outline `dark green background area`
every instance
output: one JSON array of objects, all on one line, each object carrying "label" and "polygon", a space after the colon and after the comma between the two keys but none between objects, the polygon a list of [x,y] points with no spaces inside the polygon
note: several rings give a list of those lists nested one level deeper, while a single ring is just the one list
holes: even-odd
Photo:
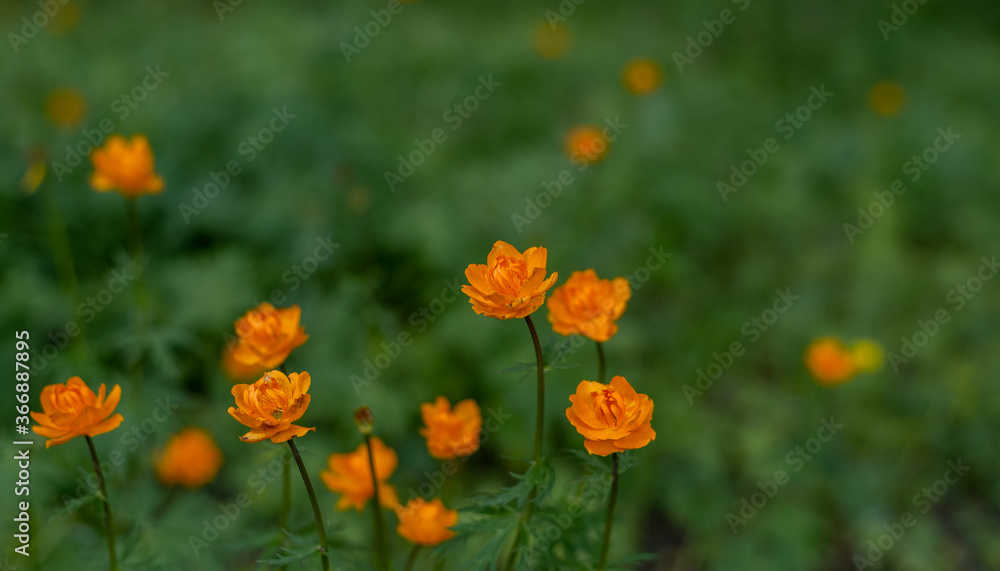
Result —
[{"label": "dark green background area", "polygon": [[[605,345],[610,369],[654,400],[657,437],[623,476],[611,558],[642,552],[656,554],[648,569],[845,569],[907,511],[917,520],[872,568],[921,571],[1000,568],[998,347],[999,281],[989,281],[960,309],[947,296],[1000,251],[997,229],[1000,178],[999,13],[995,2],[926,2],[886,40],[876,23],[893,15],[893,2],[752,2],[744,12],[733,2],[583,2],[565,19],[571,46],[561,59],[542,58],[533,37],[559,2],[429,2],[408,3],[348,64],[342,49],[386,2],[243,3],[221,20],[210,2],[73,2],[82,19],[64,36],[43,30],[17,51],[0,41],[0,340],[0,357],[14,361],[14,331],[27,329],[36,352],[78,315],[75,298],[94,297],[127,262],[129,237],[124,199],[88,188],[89,161],[59,178],[52,167],[108,117],[120,134],[148,136],[167,189],[140,200],[149,305],[143,381],[139,387],[128,364],[136,351],[135,285],[114,298],[48,365],[33,360],[32,408],[42,387],[79,374],[89,385],[122,384],[122,428],[94,439],[103,457],[120,450],[127,461],[108,476],[121,549],[132,569],[249,569],[273,547],[281,487],[249,480],[282,452],[278,445],[239,443],[243,428],[225,413],[233,398],[218,359],[234,320],[277,288],[301,308],[309,340],[288,359],[290,371],[310,371],[312,403],[302,422],[318,429],[298,441],[336,538],[369,546],[370,513],[339,512],[317,476],[330,453],[352,451],[360,441],[350,415],[361,404],[374,409],[377,433],[400,454],[392,480],[404,501],[440,468],[419,436],[419,405],[441,395],[511,415],[440,492],[449,507],[463,507],[474,492],[496,492],[526,467],[535,415],[533,379],[497,372],[534,356],[525,325],[476,316],[465,298],[444,293],[470,263],[483,263],[495,240],[548,248],[548,266],[564,282],[574,270],[594,268],[600,277],[631,276],[636,286],[617,335]],[[107,562],[97,509],[91,506],[50,522],[90,462],[82,439],[48,450],[36,443],[31,452],[32,560],[10,557],[19,569],[99,569]],[[815,385],[802,364],[802,351],[816,337],[873,338],[894,353],[941,309],[950,317],[910,360],[829,389]],[[556,504],[579,474],[582,440],[563,415],[579,379],[594,377],[595,355],[589,342],[547,377],[546,454],[557,458]],[[153,476],[152,454],[187,424],[204,427],[215,436],[227,459],[216,482],[197,492],[165,490]],[[602,161],[581,172],[566,156],[562,141],[571,127],[617,119],[628,125]],[[1,519],[14,515],[13,372],[0,380]],[[88,102],[83,124],[70,130],[56,128],[44,116],[44,99],[60,86],[78,90]],[[651,57],[665,69],[665,82],[655,94],[636,98],[620,82],[627,61]],[[745,184],[723,202],[715,185],[771,136],[781,145]],[[187,541],[242,492],[253,502],[195,559]],[[737,18],[680,73],[672,57],[727,7]],[[852,243],[843,230],[899,177],[908,189]],[[394,192],[384,177],[438,127],[448,136]],[[689,400],[682,388],[738,340],[746,349],[702,395]],[[404,331],[413,339],[371,385],[356,393],[350,380]],[[949,126],[960,138],[915,182],[901,169]],[[898,116],[881,117],[868,106],[868,91],[878,80],[898,83],[908,96]],[[790,478],[734,535],[727,518],[780,471]],[[814,85],[834,94],[786,141],[774,123],[806,102]],[[455,130],[443,115],[489,76],[501,85]],[[753,343],[744,326],[787,288],[800,297]],[[567,168],[575,179],[519,233],[513,222]],[[170,74],[123,118],[113,102],[142,82],[148,65]],[[960,460],[971,468],[924,513],[914,498]],[[240,146],[267,126],[276,107],[296,116],[250,161]],[[195,216],[181,212],[234,159],[243,170]],[[122,439],[167,398],[181,406],[137,445]],[[39,5],[19,1],[0,6],[0,33],[18,33]],[[291,275],[327,236],[340,247],[298,286]],[[831,416],[844,428],[800,465],[794,456]],[[28,196],[17,183],[39,149],[50,168],[41,188]],[[293,480],[293,527],[307,536],[313,520],[300,482]],[[673,255],[641,284],[651,247]],[[560,342],[541,309],[534,317],[544,344]],[[590,547],[596,552],[602,507],[589,509]],[[392,533],[399,568],[409,545]],[[441,309],[435,320],[420,321],[422,308]],[[8,522],[0,545],[13,552]]]}]

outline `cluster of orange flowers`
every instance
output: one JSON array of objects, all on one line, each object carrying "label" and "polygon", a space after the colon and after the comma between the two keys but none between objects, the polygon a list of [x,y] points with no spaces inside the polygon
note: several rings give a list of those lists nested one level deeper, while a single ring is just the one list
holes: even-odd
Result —
[{"label": "cluster of orange flowers", "polygon": [[869,339],[856,340],[849,348],[841,340],[831,337],[825,337],[815,340],[806,350],[804,359],[808,369],[815,379],[821,384],[829,386],[843,383],[853,379],[856,375],[876,370],[881,366],[883,359],[883,350],[877,342]]}]

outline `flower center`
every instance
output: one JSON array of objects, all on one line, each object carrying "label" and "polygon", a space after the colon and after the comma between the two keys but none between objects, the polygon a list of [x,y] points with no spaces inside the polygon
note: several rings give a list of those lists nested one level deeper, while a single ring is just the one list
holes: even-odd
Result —
[{"label": "flower center", "polygon": [[507,295],[518,295],[522,285],[527,278],[527,265],[523,260],[519,260],[502,257],[496,260],[494,266],[491,268],[490,277],[491,284],[497,292]]}]

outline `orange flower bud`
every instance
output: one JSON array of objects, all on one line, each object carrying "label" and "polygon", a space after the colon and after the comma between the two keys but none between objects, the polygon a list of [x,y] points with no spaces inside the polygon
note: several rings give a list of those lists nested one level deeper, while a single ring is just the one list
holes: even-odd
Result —
[{"label": "orange flower bud", "polygon": [[455,533],[447,528],[456,524],[458,519],[457,511],[447,509],[439,498],[435,498],[431,502],[427,502],[420,496],[409,501],[406,506],[398,505],[394,507],[400,522],[396,531],[404,538],[417,545],[431,546],[439,544],[454,537]]},{"label": "orange flower bud", "polygon": [[851,380],[859,371],[858,366],[851,352],[837,339],[828,337],[817,339],[807,348],[805,356],[805,363],[813,376],[821,385],[835,385]]},{"label": "orange flower bud", "polygon": [[623,82],[626,88],[632,93],[636,95],[646,95],[656,90],[662,81],[663,77],[663,72],[659,65],[654,61],[649,59],[637,59],[628,63],[624,71],[623,78]]},{"label": "orange flower bud", "polygon": [[77,436],[94,436],[108,432],[118,427],[123,419],[121,414],[112,414],[120,400],[121,390],[119,385],[115,385],[106,399],[106,386],[102,382],[96,395],[79,377],[72,377],[64,384],[54,384],[44,387],[40,398],[44,413],[31,412],[31,416],[39,424],[32,427],[33,431],[42,436],[47,437],[46,448],[64,443]]},{"label": "orange flower bud", "polygon": [[626,303],[631,297],[630,285],[623,277],[612,280],[600,280],[592,268],[582,272],[574,272],[566,283],[555,289],[546,302],[549,312],[548,318],[556,332],[565,335],[580,334],[598,342],[605,342],[617,332],[616,320],[625,312]]},{"label": "orange flower bud", "polygon": [[268,438],[275,443],[285,442],[293,437],[300,437],[316,429],[293,425],[304,413],[310,404],[310,397],[307,393],[312,381],[308,372],[292,373],[287,376],[279,371],[275,370],[267,373],[253,384],[237,384],[231,389],[237,406],[228,408],[229,414],[238,421],[253,429],[239,438],[245,442],[257,442]]},{"label": "orange flower bud", "polygon": [[575,127],[566,137],[566,151],[572,163],[587,164],[595,163],[602,159],[607,152],[609,143],[604,137],[601,130],[593,126],[587,125]]},{"label": "orange flower bud", "polygon": [[354,420],[360,432],[364,435],[370,435],[373,429],[375,418],[373,413],[370,408],[366,406],[363,406],[355,410],[354,416]]},{"label": "orange flower bud", "polygon": [[481,410],[473,399],[467,399],[457,403],[453,411],[447,398],[439,395],[434,404],[425,403],[420,406],[425,427],[420,429],[420,434],[426,438],[428,450],[431,456],[440,459],[452,459],[458,456],[467,456],[479,449],[479,437],[482,425]]},{"label": "orange flower bud", "polygon": [[469,296],[473,310],[478,314],[500,319],[521,318],[528,316],[543,304],[546,291],[552,287],[558,276],[555,272],[549,277],[545,277],[546,270],[547,250],[541,247],[528,248],[522,255],[516,248],[502,241],[496,241],[488,257],[487,264],[469,264],[465,274],[471,285],[462,285],[462,292]]},{"label": "orange flower bud", "polygon": [[199,488],[214,480],[223,462],[222,454],[211,435],[205,430],[198,428],[185,428],[173,436],[168,442],[165,449],[154,462],[155,472],[162,483],[169,485],[181,485],[191,489]]},{"label": "orange flower bud", "polygon": [[233,358],[247,366],[257,366],[270,369],[280,366],[287,358],[291,351],[305,342],[308,338],[300,324],[301,310],[297,304],[288,308],[278,309],[265,301],[235,322],[235,329],[240,340],[233,352]]},{"label": "orange flower bud", "polygon": [[154,158],[146,137],[142,135],[135,135],[129,142],[119,134],[109,136],[105,145],[94,150],[91,155],[91,161],[95,169],[90,178],[90,184],[98,192],[116,190],[129,199],[146,194],[156,194],[162,192],[164,180],[154,172]]},{"label": "orange flower bud", "polygon": [[[322,471],[320,475],[325,485],[333,492],[342,494],[335,507],[343,511],[351,507],[361,512],[366,502],[374,496],[374,488],[367,446],[363,442],[354,452],[345,454],[331,454],[328,459],[329,470]],[[395,488],[387,481],[398,465],[398,458],[394,450],[386,446],[379,437],[371,437],[375,468],[379,483],[379,502],[382,506],[391,507],[398,503],[398,497]]]},{"label": "orange flower bud", "polygon": [[584,380],[579,383],[576,394],[569,397],[572,406],[565,411],[570,422],[585,439],[585,446],[589,453],[604,456],[616,452],[644,447],[657,436],[650,425],[654,402],[645,394],[637,394],[625,378],[615,375],[609,385]]}]

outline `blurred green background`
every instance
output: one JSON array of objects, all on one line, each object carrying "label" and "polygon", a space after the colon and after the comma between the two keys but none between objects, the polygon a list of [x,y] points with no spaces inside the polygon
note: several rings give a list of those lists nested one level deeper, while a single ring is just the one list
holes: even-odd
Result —
[{"label": "blurred green background", "polygon": [[[441,395],[512,415],[442,489],[448,507],[462,507],[473,492],[496,492],[526,467],[534,418],[533,381],[497,372],[534,355],[524,325],[476,316],[465,298],[442,294],[473,263],[483,263],[495,240],[548,248],[550,272],[594,268],[600,277],[633,276],[633,297],[607,350],[609,369],[655,400],[655,441],[635,454],[640,463],[623,474],[611,557],[652,553],[643,569],[850,569],[906,511],[917,520],[870,568],[917,571],[1000,568],[1000,461],[995,452],[1000,419],[997,282],[988,282],[960,308],[947,296],[998,252],[1000,11],[994,2],[635,2],[404,3],[386,24],[369,25],[387,2],[267,4],[207,2],[54,2],[60,7],[34,35],[24,22],[43,10],[36,2],[4,2],[0,28],[11,45],[0,46],[0,235],[1,356],[12,362],[15,330],[31,331],[33,410],[42,387],[78,374],[90,385],[121,383],[123,426],[94,440],[102,457],[121,449],[128,462],[108,476],[123,560],[133,569],[255,569],[273,546],[281,486],[257,489],[247,479],[281,453],[278,445],[239,443],[243,428],[225,413],[233,398],[218,361],[235,319],[276,290],[300,306],[309,341],[290,357],[289,370],[311,372],[313,401],[302,422],[318,430],[299,441],[335,537],[368,546],[369,513],[339,512],[317,476],[330,453],[352,451],[360,441],[350,415],[361,404],[374,409],[378,434],[400,454],[393,482],[404,500],[439,468],[419,435],[419,405]],[[136,287],[117,295],[53,359],[37,353],[79,316],[77,302],[97,294],[128,261],[129,234],[123,197],[89,189],[89,160],[65,173],[56,166],[107,118],[119,134],[148,136],[167,189],[138,201],[146,256],[147,334],[141,347],[135,321]],[[100,569],[108,561],[95,506],[56,517],[90,459],[81,439],[46,451],[39,438],[31,450],[31,558],[13,555],[12,530],[0,540],[12,569]],[[803,349],[817,337],[874,338],[893,353],[941,308],[951,317],[909,361],[828,389],[814,383],[802,362]],[[215,436],[227,460],[215,482],[198,491],[166,490],[153,476],[152,457],[181,426],[203,426]],[[589,343],[567,359],[581,366],[548,373],[546,453],[557,458],[557,500],[581,468],[567,451],[583,447],[563,413],[579,379],[593,377],[595,355]],[[581,171],[565,153],[564,137],[573,127],[617,119],[627,125],[602,160]],[[15,514],[12,372],[1,391],[3,467],[0,512],[9,523]],[[243,491],[253,504],[195,558],[188,540]],[[349,380],[403,331],[414,340],[371,385],[356,393]],[[781,147],[724,201],[716,185],[771,136]],[[661,65],[665,81],[652,93],[639,97],[622,86],[622,70],[636,57]],[[908,189],[852,243],[844,229],[899,177]],[[736,340],[746,349],[702,395],[689,399],[683,390]],[[393,191],[385,177],[439,127],[448,137]],[[734,533],[728,519],[781,469],[790,480]],[[960,137],[914,182],[902,169],[950,127]],[[821,86],[833,94],[786,140],[776,124]],[[801,297],[753,342],[743,325],[772,306],[778,288]],[[120,441],[166,398],[181,405],[134,450]],[[520,232],[513,222],[565,168],[574,180]],[[680,72],[674,60],[728,8],[735,18]],[[914,498],[960,460],[971,468],[922,512]],[[787,459],[831,417],[844,428],[800,465]],[[500,84],[457,127],[445,113],[474,93],[482,76]],[[195,197],[234,159],[242,172],[194,215]],[[52,113],[52,93],[71,89],[86,105],[78,121]],[[327,238],[340,246],[300,282],[287,277]],[[293,479],[293,526],[307,534],[313,519],[300,483]],[[251,153],[276,108],[295,116]],[[378,33],[346,61],[345,49],[366,25]],[[644,273],[652,247],[672,254],[662,267]],[[540,310],[535,319],[544,343],[560,342]],[[603,508],[596,504],[588,537],[595,552]],[[871,100],[877,83],[890,82],[891,104]],[[148,66],[166,73],[140,90]],[[141,353],[144,379],[137,385],[131,363]],[[392,533],[399,567],[408,545]],[[431,322],[412,317],[424,308],[440,311]],[[143,95],[131,107],[122,94]]]}]

